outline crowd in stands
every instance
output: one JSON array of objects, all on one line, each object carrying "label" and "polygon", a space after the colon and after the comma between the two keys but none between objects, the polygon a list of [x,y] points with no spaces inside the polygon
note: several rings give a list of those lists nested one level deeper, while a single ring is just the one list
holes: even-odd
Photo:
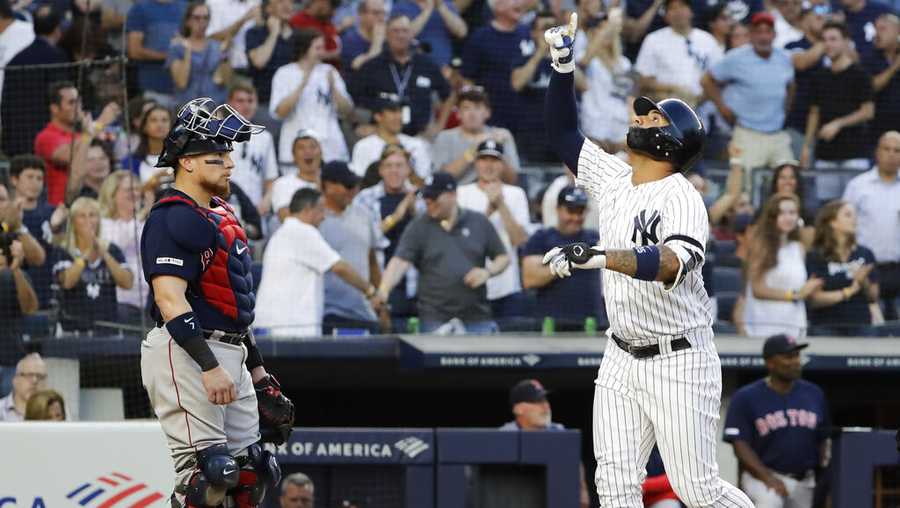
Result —
[{"label": "crowd in stands", "polygon": [[709,133],[704,162],[689,177],[709,205],[711,236],[704,270],[713,318],[726,330],[758,336],[786,334],[884,335],[896,330],[900,266],[900,21],[893,6],[877,0],[723,0],[719,3],[684,0],[326,0],[254,0],[66,2],[0,0],[1,150],[10,163],[0,189],[0,317],[0,351],[49,326],[54,337],[107,334],[143,323],[148,289],[137,258],[143,221],[155,199],[172,184],[174,169],[155,167],[175,113],[184,101],[201,95],[225,103],[268,130],[234,147],[230,202],[252,238],[258,286],[256,332],[274,337],[414,331],[446,333],[590,329],[607,325],[598,272],[582,272],[561,282],[539,262],[544,251],[562,243],[597,240],[597,209],[546,143],[543,97],[552,73],[543,31],[579,13],[575,81],[584,133],[602,148],[627,160],[625,137],[635,96],[678,97],[699,110]]}]

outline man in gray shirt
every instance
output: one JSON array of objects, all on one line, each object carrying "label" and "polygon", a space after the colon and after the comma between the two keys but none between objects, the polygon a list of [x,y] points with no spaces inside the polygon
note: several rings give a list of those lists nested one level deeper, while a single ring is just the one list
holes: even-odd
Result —
[{"label": "man in gray shirt", "polygon": [[[486,293],[485,282],[503,271],[509,263],[509,257],[494,227],[483,214],[460,208],[457,204],[455,179],[447,172],[438,172],[431,177],[421,191],[426,203],[427,213],[416,218],[406,229],[401,237],[398,247],[385,270],[379,289],[379,295],[384,301],[411,265],[419,270],[418,307],[422,332],[433,332],[452,319],[461,321],[467,332],[484,334],[498,331],[497,324],[493,321]],[[490,269],[486,268],[485,259],[491,259]]]},{"label": "man in gray shirt", "polygon": [[[352,204],[360,178],[351,171],[344,161],[330,161],[323,166],[321,176],[322,193],[326,212],[319,229],[326,242],[365,280],[374,283],[380,277],[375,251],[380,234],[375,228],[375,223],[365,208]],[[323,323],[323,334],[329,335],[337,328],[364,329],[377,334],[379,330],[378,318],[364,294],[333,273],[328,271],[325,276],[325,299]]]}]

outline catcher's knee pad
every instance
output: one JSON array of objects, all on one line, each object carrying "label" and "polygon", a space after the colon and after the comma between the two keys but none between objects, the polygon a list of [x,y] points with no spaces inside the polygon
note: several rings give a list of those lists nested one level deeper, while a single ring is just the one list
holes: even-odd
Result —
[{"label": "catcher's knee pad", "polygon": [[243,463],[238,484],[228,492],[232,497],[239,508],[254,508],[262,502],[268,489],[276,487],[281,479],[281,470],[274,455],[264,449],[256,443],[247,447],[246,454],[238,459]]},{"label": "catcher's knee pad", "polygon": [[196,508],[215,507],[222,504],[229,489],[237,486],[239,482],[240,468],[237,461],[228,452],[227,446],[223,444],[212,446],[196,453],[196,470],[180,488],[181,492],[185,497],[185,505]]}]

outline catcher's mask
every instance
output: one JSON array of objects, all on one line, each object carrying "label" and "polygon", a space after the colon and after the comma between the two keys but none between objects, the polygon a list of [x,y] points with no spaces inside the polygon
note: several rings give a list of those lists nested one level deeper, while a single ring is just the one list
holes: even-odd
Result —
[{"label": "catcher's mask", "polygon": [[227,104],[216,105],[211,98],[197,98],[186,103],[179,111],[174,125],[165,139],[163,151],[155,167],[175,167],[178,158],[186,156],[231,151],[233,142],[241,142],[248,141],[252,135],[264,131],[264,126],[252,124],[239,113]]}]

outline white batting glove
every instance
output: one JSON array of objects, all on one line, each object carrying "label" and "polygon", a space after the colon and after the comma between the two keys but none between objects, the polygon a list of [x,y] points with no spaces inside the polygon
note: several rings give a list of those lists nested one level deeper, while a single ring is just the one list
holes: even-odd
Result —
[{"label": "white batting glove", "polygon": [[606,256],[604,251],[584,243],[574,243],[561,247],[555,247],[546,253],[542,261],[543,265],[547,265],[553,275],[559,278],[571,277],[573,268],[580,269],[603,269],[606,265]]},{"label": "white batting glove", "polygon": [[569,25],[553,27],[545,31],[544,37],[550,48],[550,53],[552,61],[551,65],[558,73],[569,73],[574,72],[575,68],[574,55],[574,42],[577,29],[577,14],[572,12]]}]

